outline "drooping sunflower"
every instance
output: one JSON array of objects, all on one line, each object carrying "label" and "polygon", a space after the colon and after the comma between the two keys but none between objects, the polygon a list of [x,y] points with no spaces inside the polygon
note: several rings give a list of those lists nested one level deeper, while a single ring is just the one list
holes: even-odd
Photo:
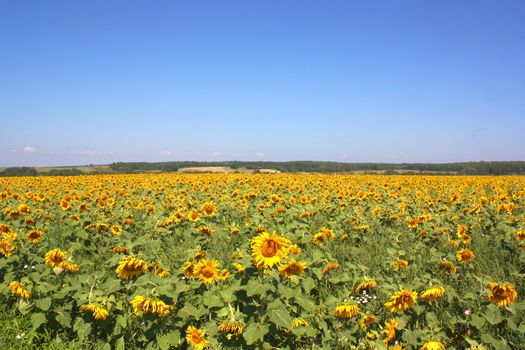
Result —
[{"label": "drooping sunflower", "polygon": [[420,295],[421,299],[429,302],[432,302],[443,296],[445,294],[445,290],[444,287],[440,286],[436,286],[427,289]]},{"label": "drooping sunflower", "polygon": [[252,257],[257,268],[270,268],[279,263],[288,256],[288,249],[291,244],[290,240],[282,236],[277,235],[275,231],[271,234],[265,231],[251,240]]},{"label": "drooping sunflower", "polygon": [[367,314],[363,316],[359,322],[359,324],[361,329],[366,328],[375,323],[378,321],[376,316],[368,314]]},{"label": "drooping sunflower", "polygon": [[35,229],[30,231],[27,233],[27,238],[31,243],[35,244],[39,243],[42,238],[42,231],[38,230],[39,229]]},{"label": "drooping sunflower", "polygon": [[220,280],[219,263],[218,261],[212,259],[212,260],[203,259],[196,264],[195,265],[193,271],[194,276],[202,282],[208,284],[215,283]]},{"label": "drooping sunflower", "polygon": [[442,271],[450,273],[456,273],[457,271],[457,267],[452,262],[445,260],[439,261],[438,268]]},{"label": "drooping sunflower", "polygon": [[377,281],[374,279],[365,279],[357,286],[355,290],[356,294],[362,294],[360,293],[364,290],[375,288],[378,286]]},{"label": "drooping sunflower", "polygon": [[322,227],[320,231],[315,234],[313,240],[314,243],[320,246],[324,244],[327,241],[333,240],[336,236],[333,230],[325,227]]},{"label": "drooping sunflower", "polygon": [[324,275],[325,274],[332,270],[336,270],[339,269],[340,265],[339,263],[335,262],[328,262],[322,271]]},{"label": "drooping sunflower", "polygon": [[391,297],[389,301],[385,303],[385,307],[391,312],[398,312],[404,310],[410,309],[417,301],[418,293],[412,290],[408,290],[402,289],[396,293]]},{"label": "drooping sunflower", "polygon": [[189,326],[186,331],[186,339],[189,344],[196,350],[202,350],[207,346],[208,342],[205,337],[205,332],[193,326]]},{"label": "drooping sunflower", "polygon": [[129,256],[124,257],[119,263],[119,265],[116,270],[116,273],[119,278],[126,280],[130,278],[134,278],[146,273],[148,269],[148,266],[144,260]]},{"label": "drooping sunflower", "polygon": [[279,266],[279,271],[280,275],[291,280],[292,276],[296,276],[303,275],[307,266],[308,265],[304,262],[297,262],[294,258],[287,263]]},{"label": "drooping sunflower", "polygon": [[112,252],[116,254],[116,253],[120,253],[127,254],[129,252],[129,248],[125,247],[119,247],[121,246],[112,248]]},{"label": "drooping sunflower", "polygon": [[218,327],[218,331],[221,333],[229,334],[234,335],[241,335],[244,329],[244,325],[242,322],[234,321],[226,321],[221,323]]},{"label": "drooping sunflower", "polygon": [[466,248],[465,248],[463,249],[462,249],[456,253],[456,257],[457,261],[463,264],[466,264],[471,262],[474,261],[475,257],[475,255],[470,249]]},{"label": "drooping sunflower", "polygon": [[509,283],[505,284],[494,283],[490,283],[488,286],[492,294],[488,296],[488,300],[492,303],[500,307],[504,307],[510,304],[514,303],[518,295],[518,294],[513,285]]},{"label": "drooping sunflower", "polygon": [[131,300],[131,304],[136,315],[140,315],[143,311],[145,313],[156,314],[159,316],[163,317],[169,314],[173,308],[173,306],[169,306],[161,300],[148,297],[144,295],[138,295]]},{"label": "drooping sunflower", "polygon": [[91,312],[93,317],[97,320],[104,320],[108,318],[109,314],[108,310],[96,304],[92,303],[89,304],[80,306],[80,311],[89,312]]},{"label": "drooping sunflower", "polygon": [[170,275],[170,271],[168,269],[161,267],[159,262],[157,261],[152,265],[152,269],[154,273],[158,276],[162,278],[164,278]]},{"label": "drooping sunflower", "polygon": [[357,316],[360,312],[360,308],[356,304],[350,303],[351,304],[346,304],[340,305],[335,308],[335,313],[337,317],[342,318],[351,318]]},{"label": "drooping sunflower", "polygon": [[302,318],[297,318],[293,320],[291,324],[293,330],[294,329],[304,326],[305,327],[309,326],[309,323],[305,320]]},{"label": "drooping sunflower", "polygon": [[31,298],[31,294],[27,289],[22,286],[20,282],[16,281],[13,281],[9,283],[9,288],[11,293],[14,295],[22,298],[28,300]]},{"label": "drooping sunflower", "polygon": [[385,344],[387,344],[395,338],[396,334],[396,329],[400,326],[399,322],[395,319],[390,319],[386,322],[384,330],[385,338],[384,340],[383,340]]},{"label": "drooping sunflower", "polygon": [[421,346],[420,350],[444,350],[445,348],[443,344],[439,341],[435,340],[428,340],[430,341],[426,341],[422,347]]}]

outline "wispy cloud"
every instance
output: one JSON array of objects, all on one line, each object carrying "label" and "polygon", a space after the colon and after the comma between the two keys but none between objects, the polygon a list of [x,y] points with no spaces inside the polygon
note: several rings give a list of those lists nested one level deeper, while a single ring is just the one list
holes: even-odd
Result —
[{"label": "wispy cloud", "polygon": [[221,152],[212,152],[211,155],[215,157],[221,156],[224,154]]},{"label": "wispy cloud", "polygon": [[260,151],[258,153],[257,151],[255,155],[258,157],[264,157],[265,155],[265,153]]},{"label": "wispy cloud", "polygon": [[[34,148],[30,146],[27,146],[25,147],[20,150],[24,153],[37,153],[38,151]],[[14,149],[16,150],[12,150],[16,152],[19,150]]]},{"label": "wispy cloud", "polygon": [[160,152],[160,155],[167,156],[172,156],[176,154],[176,152],[168,150],[164,150]]},{"label": "wispy cloud", "polygon": [[111,151],[102,151],[84,150],[73,150],[66,153],[73,155],[112,155],[115,153]]}]

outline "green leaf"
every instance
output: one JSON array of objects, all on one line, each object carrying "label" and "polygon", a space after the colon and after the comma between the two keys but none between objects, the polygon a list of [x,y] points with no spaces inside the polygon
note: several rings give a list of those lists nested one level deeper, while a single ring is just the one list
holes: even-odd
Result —
[{"label": "green leaf", "polygon": [[288,329],[292,327],[291,326],[292,320],[290,315],[286,309],[283,304],[282,308],[270,309],[267,312],[268,319],[277,326],[280,327]]},{"label": "green leaf", "polygon": [[158,334],[156,338],[158,347],[162,350],[177,346],[179,344],[180,338],[180,333],[178,332],[173,331],[165,334]]},{"label": "green leaf", "polygon": [[300,295],[295,298],[295,302],[300,306],[306,311],[311,311],[315,310],[315,308],[316,304],[312,301],[303,295]]},{"label": "green leaf", "polygon": [[316,288],[316,282],[310,277],[306,277],[303,281],[302,286],[306,293],[310,293],[312,289]]},{"label": "green leaf", "polygon": [[31,321],[33,329],[33,330],[37,330],[40,326],[46,322],[46,318],[45,314],[41,313],[36,313],[31,316]]},{"label": "green leaf", "polygon": [[56,321],[64,327],[69,328],[71,328],[71,318],[70,314],[64,311],[58,311],[56,317],[55,316]]},{"label": "green leaf", "polygon": [[50,310],[49,309],[51,305],[52,301],[53,300],[49,297],[45,297],[47,298],[40,299],[35,302],[36,306],[40,309],[44,311]]},{"label": "green leaf", "polygon": [[258,341],[263,339],[264,335],[268,333],[270,328],[266,325],[257,323],[250,323],[245,329],[243,333],[243,336],[247,344],[247,345],[251,345]]},{"label": "green leaf", "polygon": [[82,339],[88,336],[91,332],[91,326],[88,322],[87,324],[82,317],[77,317],[74,322],[73,326],[73,330],[76,331],[79,338]]},{"label": "green leaf", "polygon": [[484,318],[479,316],[475,314],[473,314],[471,318],[471,324],[477,328],[478,329],[480,329],[484,326],[486,322]]},{"label": "green leaf", "polygon": [[186,319],[190,318],[191,317],[195,319],[199,319],[205,312],[204,310],[200,310],[190,304],[186,304],[183,308],[179,310],[178,314],[181,318]]},{"label": "green leaf", "polygon": [[124,336],[123,336],[119,338],[118,338],[115,344],[115,350],[125,350],[125,343]]},{"label": "green leaf", "polygon": [[209,308],[218,307],[222,307],[224,304],[221,300],[219,296],[215,295],[211,295],[207,296],[204,296],[203,301],[204,305],[208,306]]},{"label": "green leaf", "polygon": [[484,314],[484,316],[490,324],[495,325],[500,323],[504,320],[498,307],[492,304],[487,307],[487,310]]}]

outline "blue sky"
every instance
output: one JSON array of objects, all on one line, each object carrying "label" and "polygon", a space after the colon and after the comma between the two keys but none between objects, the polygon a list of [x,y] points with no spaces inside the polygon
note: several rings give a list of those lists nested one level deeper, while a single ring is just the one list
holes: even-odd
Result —
[{"label": "blue sky", "polygon": [[436,1],[364,1],[255,0],[187,1],[0,1],[0,166],[104,164],[115,161],[227,160],[330,160],[352,162],[441,162],[495,160],[525,160],[525,1]]}]

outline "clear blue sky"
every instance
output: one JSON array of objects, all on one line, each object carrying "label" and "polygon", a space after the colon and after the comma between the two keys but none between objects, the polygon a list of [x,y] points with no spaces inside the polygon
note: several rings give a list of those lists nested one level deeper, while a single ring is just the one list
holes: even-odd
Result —
[{"label": "clear blue sky", "polygon": [[0,0],[0,166],[102,164],[117,161],[219,160],[329,160],[355,162],[441,162],[495,160],[525,160],[525,0],[508,1],[458,0],[312,1],[304,0],[174,1],[48,1]]}]

